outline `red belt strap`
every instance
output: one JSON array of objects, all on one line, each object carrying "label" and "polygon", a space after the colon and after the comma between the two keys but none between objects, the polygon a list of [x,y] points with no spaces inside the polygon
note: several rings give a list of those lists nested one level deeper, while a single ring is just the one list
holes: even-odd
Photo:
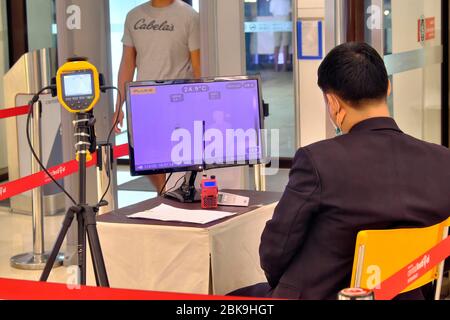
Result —
[{"label": "red belt strap", "polygon": [[[0,201],[7,199],[31,190],[38,187],[52,183],[51,178],[43,171],[42,171],[35,174],[10,182],[4,184],[0,184]],[[49,169],[49,171],[56,180],[59,180],[72,174],[78,172],[78,162],[74,160],[68,162]],[[114,148],[114,158],[116,159],[128,155],[129,151],[128,144],[124,144]],[[96,154],[93,154],[93,159],[87,163],[87,167],[92,167],[97,163]]]},{"label": "red belt strap", "polygon": [[28,105],[24,105],[26,106],[22,106],[11,108],[0,110],[0,119],[8,118],[17,116],[24,115],[28,113],[29,109]]}]

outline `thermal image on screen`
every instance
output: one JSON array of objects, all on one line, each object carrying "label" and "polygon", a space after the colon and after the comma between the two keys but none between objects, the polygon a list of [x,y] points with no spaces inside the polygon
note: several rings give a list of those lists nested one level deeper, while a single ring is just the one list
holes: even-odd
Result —
[{"label": "thermal image on screen", "polygon": [[204,164],[208,165],[232,165],[239,161],[252,161],[261,159],[261,122],[259,89],[257,80],[242,80],[238,81],[221,81],[206,83],[169,84],[154,86],[134,86],[129,88],[129,109],[131,116],[132,135],[130,139],[134,149],[134,162],[136,171],[144,171]]},{"label": "thermal image on screen", "polygon": [[83,74],[67,75],[63,77],[64,85],[64,92],[66,97],[82,96],[93,95],[92,78],[92,74]]}]

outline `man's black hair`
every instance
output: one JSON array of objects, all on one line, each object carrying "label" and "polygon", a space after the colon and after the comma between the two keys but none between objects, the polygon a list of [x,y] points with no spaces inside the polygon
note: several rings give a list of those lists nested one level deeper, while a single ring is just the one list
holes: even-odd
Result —
[{"label": "man's black hair", "polygon": [[349,42],[336,47],[328,54],[320,66],[318,72],[318,86],[326,93],[333,93],[349,103],[356,105],[365,100],[380,100],[386,98],[389,84],[388,74],[383,60],[376,50],[366,43]]}]

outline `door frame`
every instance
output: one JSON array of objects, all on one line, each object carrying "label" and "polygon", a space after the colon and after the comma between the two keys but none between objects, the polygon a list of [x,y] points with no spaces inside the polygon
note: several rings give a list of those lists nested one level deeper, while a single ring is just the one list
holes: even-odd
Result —
[{"label": "door frame", "polygon": [[449,77],[450,68],[449,63],[449,55],[450,51],[449,42],[449,32],[450,26],[449,22],[450,8],[449,2],[446,0],[442,0],[442,33],[443,51],[442,76],[442,115],[441,119],[442,123],[442,145],[450,148],[450,130],[449,126],[450,118],[450,109],[449,92],[450,88]]}]

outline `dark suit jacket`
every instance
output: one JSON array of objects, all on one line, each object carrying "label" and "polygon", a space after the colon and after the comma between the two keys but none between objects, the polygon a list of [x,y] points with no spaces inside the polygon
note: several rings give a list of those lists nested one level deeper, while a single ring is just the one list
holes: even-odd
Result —
[{"label": "dark suit jacket", "polygon": [[356,238],[358,231],[410,227],[426,227],[442,222],[450,216],[450,149],[420,141],[401,132],[392,118],[373,118],[357,124],[349,134],[325,141],[300,149],[295,157],[288,185],[276,209],[272,220],[268,222],[262,236],[260,249],[261,265],[273,290],[272,297],[299,299],[336,299],[338,292],[350,285]]}]

